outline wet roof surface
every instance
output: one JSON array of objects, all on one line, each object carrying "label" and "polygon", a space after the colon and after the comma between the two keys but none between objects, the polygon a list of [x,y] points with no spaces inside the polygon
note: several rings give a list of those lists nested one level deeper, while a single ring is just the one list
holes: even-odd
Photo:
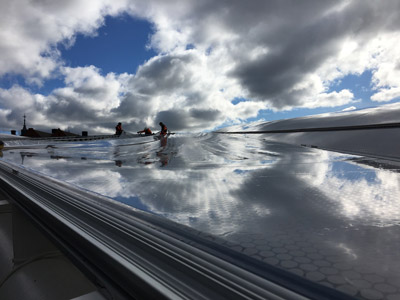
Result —
[{"label": "wet roof surface", "polygon": [[53,145],[47,148],[13,149],[2,151],[3,159],[103,195],[135,207],[164,217],[202,232],[209,233],[228,242],[229,247],[264,262],[292,272],[311,280],[334,288],[361,299],[400,299],[400,163],[284,144],[267,140],[263,135],[237,135],[203,134],[193,136],[178,135],[154,142],[151,137],[139,141],[134,139]]}]

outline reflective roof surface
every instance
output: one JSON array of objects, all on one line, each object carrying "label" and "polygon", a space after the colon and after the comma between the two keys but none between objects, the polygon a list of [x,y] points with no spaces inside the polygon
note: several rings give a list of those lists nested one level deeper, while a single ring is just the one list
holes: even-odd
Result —
[{"label": "reflective roof surface", "polygon": [[291,145],[270,141],[261,135],[234,135],[210,133],[197,135],[175,135],[156,142],[152,137],[57,144],[44,147],[19,148],[4,150],[2,159],[75,185],[212,235],[227,241],[227,246],[267,263],[282,268],[311,280],[334,288],[361,299],[400,299],[400,166],[397,162],[350,155]]}]

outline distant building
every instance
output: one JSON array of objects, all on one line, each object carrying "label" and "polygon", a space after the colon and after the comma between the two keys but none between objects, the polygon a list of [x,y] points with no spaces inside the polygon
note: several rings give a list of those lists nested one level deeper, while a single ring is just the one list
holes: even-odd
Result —
[{"label": "distant building", "polygon": [[54,129],[52,129],[52,133],[43,132],[43,131],[36,130],[32,128],[27,129],[26,126],[26,117],[24,114],[24,124],[22,129],[21,130],[21,136],[23,136],[35,138],[54,137],[60,137],[75,136],[79,136],[79,135],[61,130],[60,128]]},{"label": "distant building", "polygon": [[[47,137],[51,137],[52,135],[49,133],[33,129],[34,128],[30,128],[25,132],[24,136],[35,138]],[[22,136],[22,131],[21,134]]]},{"label": "distant building", "polygon": [[52,137],[56,137],[73,136],[78,136],[80,135],[64,131],[59,128],[57,129],[52,129],[52,133],[51,135]]}]

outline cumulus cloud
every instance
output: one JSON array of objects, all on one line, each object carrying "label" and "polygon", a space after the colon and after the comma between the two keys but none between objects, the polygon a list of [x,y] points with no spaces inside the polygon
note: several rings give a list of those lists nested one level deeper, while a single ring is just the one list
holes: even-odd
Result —
[{"label": "cumulus cloud", "polygon": [[92,35],[96,33],[96,29],[102,24],[105,15],[116,15],[124,5],[124,1],[103,0],[99,1],[77,1],[73,0],[67,1],[29,0],[17,0],[12,2],[0,1],[0,25],[2,29],[0,33],[0,76],[8,73],[15,74],[24,74],[28,81],[35,82],[40,84],[43,78],[48,78],[55,69],[61,62],[60,54],[56,47],[58,43],[72,44],[77,33]]},{"label": "cumulus cloud", "polygon": [[392,88],[383,88],[379,90],[380,91],[376,93],[370,98],[373,100],[379,102],[386,102],[400,97],[400,87],[394,87]]},{"label": "cumulus cloud", "polygon": [[33,127],[33,124],[42,124],[46,123],[46,116],[44,112],[46,104],[45,97],[38,94],[31,94],[29,90],[23,88],[15,85],[9,89],[0,89],[0,100],[1,98],[0,114],[5,117],[0,118],[0,127],[8,128],[12,126],[12,128],[17,129],[22,128],[23,120],[23,115],[26,114],[29,118],[30,123],[26,123],[28,127]]},{"label": "cumulus cloud", "polygon": [[[329,84],[332,80],[351,74],[359,74],[369,69],[375,70],[374,77],[378,77],[384,68],[385,60],[395,62],[388,73],[394,75],[394,66],[400,56],[393,43],[399,38],[399,4],[395,1],[387,1],[384,6],[372,1],[326,1],[322,3],[317,1],[290,1],[284,4],[278,1],[255,1],[250,5],[235,1],[214,3],[202,1],[201,9],[196,8],[196,13],[191,13],[186,10],[177,12],[176,16],[186,25],[180,34],[186,37],[186,43],[191,43],[202,49],[212,48],[211,57],[215,51],[225,51],[225,56],[230,58],[231,67],[228,71],[230,75],[238,80],[241,88],[247,92],[247,97],[253,100],[263,101],[267,106],[279,109],[295,107],[312,107],[325,106],[330,98],[329,106],[337,106],[352,102],[347,91],[331,95],[327,92]],[[379,81],[392,85],[397,83],[387,81],[388,77],[395,81],[396,76],[389,77],[381,75]],[[170,43],[159,42],[157,46],[168,52]],[[210,23],[213,27],[213,31],[219,35],[217,39],[211,32]],[[171,26],[177,26],[175,21]]]},{"label": "cumulus cloud", "polygon": [[[113,108],[117,107],[119,104],[119,100],[118,96],[121,89],[121,84],[128,75],[124,74],[118,76],[112,73],[110,73],[105,76],[100,75],[98,69],[92,66],[83,68],[64,68],[65,79],[66,87],[54,90],[52,94],[49,98],[51,103],[50,112],[54,112],[58,111],[57,105],[63,102],[67,98],[74,102],[81,104],[86,110],[94,112],[95,115],[103,117]],[[70,110],[68,110],[63,113],[68,114]]]},{"label": "cumulus cloud", "polygon": [[207,55],[196,49],[185,51],[176,51],[172,53],[158,56],[151,59],[140,67],[135,75],[129,78],[125,89],[129,91],[122,97],[120,106],[113,111],[132,120],[140,126],[145,125],[157,126],[158,122],[165,122],[172,130],[201,130],[205,128],[212,128],[228,119],[243,119],[257,115],[258,111],[265,106],[257,103],[249,103],[235,106],[230,102],[240,91],[235,81],[222,72],[215,71],[215,66],[218,62],[209,59]]},{"label": "cumulus cloud", "polygon": [[[176,130],[213,128],[223,123],[238,122],[257,115],[262,109],[283,110],[298,108],[335,107],[357,102],[351,90],[331,91],[330,84],[350,74],[360,75],[367,70],[373,71],[371,87],[375,92],[371,99],[375,101],[389,101],[399,97],[399,79],[400,51],[396,45],[400,37],[400,3],[396,0],[388,0],[381,4],[374,0],[306,1],[255,0],[249,3],[238,0],[166,1],[157,0],[145,1],[106,0],[96,1],[39,1],[17,0],[10,3],[0,3],[0,52],[0,75],[20,74],[29,82],[39,84],[56,73],[65,77],[65,87],[53,91],[49,96],[32,95],[27,88],[15,87],[1,92],[0,113],[13,123],[25,111],[35,116],[31,120],[35,125],[46,120],[73,128],[79,126],[83,122],[96,126],[103,132],[109,132],[117,119],[133,130],[144,125],[156,126],[160,120],[167,122]],[[60,43],[73,46],[76,34],[94,35],[106,16],[115,16],[125,13],[148,20],[155,29],[147,44],[159,53],[141,65],[135,74],[103,74],[94,66],[65,69],[57,47]],[[11,94],[32,105],[16,107],[8,99]],[[248,100],[235,105],[230,103],[237,96]]]}]

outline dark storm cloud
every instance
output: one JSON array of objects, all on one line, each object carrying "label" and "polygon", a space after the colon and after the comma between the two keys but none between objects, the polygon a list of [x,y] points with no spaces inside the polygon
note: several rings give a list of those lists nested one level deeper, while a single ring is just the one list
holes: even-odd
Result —
[{"label": "dark storm cloud", "polygon": [[190,112],[190,116],[196,119],[204,121],[214,121],[218,119],[221,115],[221,112],[217,110],[207,109],[191,109]]},{"label": "dark storm cloud", "polygon": [[81,86],[73,89],[73,93],[74,92],[78,94],[85,95],[85,97],[96,98],[100,98],[105,94],[108,92],[108,88],[103,86],[104,87],[91,87]]},{"label": "dark storm cloud", "polygon": [[187,128],[189,124],[188,118],[188,114],[185,111],[181,110],[172,110],[168,111],[162,111],[158,113],[155,119],[157,123],[162,122],[167,126],[169,130],[173,131],[182,130]]},{"label": "dark storm cloud", "polygon": [[79,122],[92,122],[97,120],[97,116],[91,108],[79,102],[73,97],[57,97],[55,101],[46,109],[46,114],[50,120],[57,120],[61,122],[67,122],[69,121],[74,123]]},{"label": "dark storm cloud", "polygon": [[[341,39],[352,37],[361,43],[366,42],[370,37],[386,31],[399,30],[400,10],[400,1],[386,1],[381,4],[376,1],[352,1],[342,10],[326,14],[326,3],[331,6],[338,1],[310,1],[317,6],[309,6],[310,0],[304,6],[303,1],[296,1],[303,9],[294,11],[288,7],[287,14],[281,15],[287,21],[281,25],[277,22],[272,24],[266,23],[266,31],[265,35],[258,36],[260,45],[266,46],[270,51],[254,60],[241,60],[230,74],[239,80],[243,87],[247,88],[251,97],[256,100],[272,100],[274,107],[281,108],[287,105],[298,105],[302,95],[300,90],[295,95],[289,92],[292,87],[303,80],[305,75],[314,73],[325,61],[339,51],[341,46]],[[325,5],[317,4],[323,2]]]},{"label": "dark storm cloud", "polygon": [[137,73],[132,80],[132,85],[139,94],[155,95],[156,94],[170,93],[176,91],[176,89],[183,89],[191,87],[191,79],[193,75],[188,68],[195,61],[195,56],[189,53],[179,55],[166,55],[153,58],[153,59],[139,68]]},{"label": "dark storm cloud", "polygon": [[113,113],[117,113],[119,116],[124,117],[145,116],[152,113],[153,109],[149,96],[145,95],[134,94],[130,92],[122,97],[119,107],[112,110]]},{"label": "dark storm cloud", "polygon": [[221,116],[221,112],[217,110],[207,109],[192,109],[188,110],[178,109],[171,109],[173,110],[162,111],[158,113],[155,119],[157,123],[162,122],[166,124],[168,128],[175,131],[176,130],[194,129],[198,130],[207,127],[207,123],[211,122],[215,122]]},{"label": "dark storm cloud", "polygon": [[[247,1],[232,0],[228,1],[213,1],[193,1],[191,9],[183,6],[182,12],[167,8],[160,2],[161,9],[169,12],[176,20],[174,29],[187,33],[187,41],[195,47],[201,46],[205,49],[224,47],[231,60],[235,65],[228,74],[237,79],[243,89],[248,91],[248,96],[253,100],[264,101],[273,107],[278,108],[307,105],[309,98],[324,92],[322,88],[311,90],[313,83],[303,84],[308,81],[307,76],[312,75],[330,59],[334,58],[339,53],[345,39],[355,40],[361,48],[372,39],[382,33],[399,30],[400,16],[400,1],[394,0],[381,2],[373,0],[314,1],[316,0],[297,1],[293,0]],[[265,53],[253,55],[247,55],[258,48],[265,49]],[[304,88],[299,88],[300,83]]]},{"label": "dark storm cloud", "polygon": [[[312,20],[319,14],[331,7],[338,4],[338,1],[334,0],[321,1],[309,0],[298,1],[294,0],[271,0],[267,1],[263,0],[246,1],[236,0],[214,1],[211,0],[207,1],[196,1],[193,10],[193,14],[185,21],[189,22],[189,18],[194,18],[191,21],[199,26],[194,26],[192,35],[194,40],[199,41],[209,38],[204,32],[204,28],[217,25],[226,31],[238,34],[243,40],[257,43],[264,42],[274,43],[279,45],[282,41],[289,40],[294,34],[293,29],[297,28],[292,24],[297,24],[297,26],[302,26]],[[282,35],[283,31],[287,34]]]},{"label": "dark storm cloud", "polygon": [[326,27],[326,31],[320,30],[318,32],[314,26],[298,32],[296,37],[267,54],[261,56],[256,60],[239,62],[236,68],[232,71],[231,75],[239,79],[242,85],[250,91],[250,95],[255,99],[262,100],[272,99],[278,101],[274,104],[278,107],[294,104],[295,99],[299,99],[301,95],[297,94],[297,98],[279,98],[283,95],[292,87],[303,79],[305,74],[309,74],[316,70],[325,59],[337,51],[334,41],[337,36],[339,31],[334,29],[336,28],[334,20],[330,20],[331,26]]}]

